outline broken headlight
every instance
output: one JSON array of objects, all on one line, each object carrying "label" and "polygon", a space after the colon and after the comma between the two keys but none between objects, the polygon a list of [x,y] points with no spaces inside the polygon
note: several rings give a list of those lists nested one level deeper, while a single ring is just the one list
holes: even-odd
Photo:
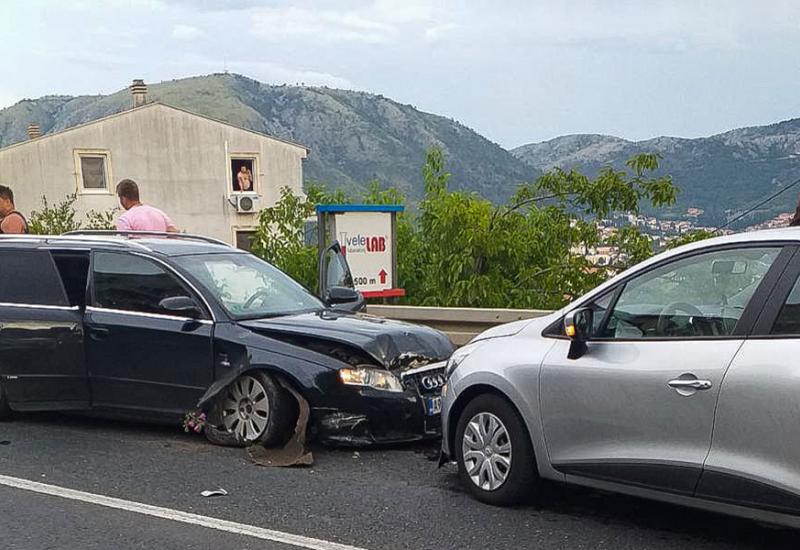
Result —
[{"label": "broken headlight", "polygon": [[339,377],[343,384],[348,385],[363,386],[391,392],[402,392],[403,388],[401,383],[397,377],[389,371],[378,369],[371,367],[357,367],[355,368],[345,368],[339,370]]}]

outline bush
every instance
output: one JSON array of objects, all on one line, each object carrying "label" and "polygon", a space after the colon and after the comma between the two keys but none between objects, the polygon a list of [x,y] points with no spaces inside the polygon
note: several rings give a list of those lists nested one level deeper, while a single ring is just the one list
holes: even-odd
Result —
[{"label": "bush", "polygon": [[65,233],[82,229],[115,229],[113,218],[117,209],[101,212],[92,210],[87,213],[85,223],[76,219],[77,215],[74,206],[77,200],[77,194],[69,194],[61,201],[51,205],[48,201],[46,196],[42,196],[42,209],[32,211],[28,224],[30,233],[42,235],[60,235]]}]

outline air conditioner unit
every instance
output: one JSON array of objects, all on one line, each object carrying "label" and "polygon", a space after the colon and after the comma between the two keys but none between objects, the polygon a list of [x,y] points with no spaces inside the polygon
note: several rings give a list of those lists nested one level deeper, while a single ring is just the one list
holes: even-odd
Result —
[{"label": "air conditioner unit", "polygon": [[236,195],[232,197],[232,201],[236,209],[237,213],[244,214],[250,214],[255,213],[259,210],[257,206],[260,198],[257,194],[242,194],[240,195]]}]

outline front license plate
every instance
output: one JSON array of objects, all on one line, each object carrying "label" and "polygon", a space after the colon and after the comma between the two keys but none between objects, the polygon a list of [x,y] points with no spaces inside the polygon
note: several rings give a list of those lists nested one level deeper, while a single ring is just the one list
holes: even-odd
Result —
[{"label": "front license plate", "polygon": [[437,415],[441,413],[442,405],[442,399],[440,395],[435,397],[429,397],[425,399],[426,407],[426,414],[429,416]]}]

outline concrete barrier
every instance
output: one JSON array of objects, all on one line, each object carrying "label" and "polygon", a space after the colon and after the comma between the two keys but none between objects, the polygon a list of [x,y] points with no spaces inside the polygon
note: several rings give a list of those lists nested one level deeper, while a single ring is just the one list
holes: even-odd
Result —
[{"label": "concrete barrier", "polygon": [[551,313],[546,310],[461,308],[450,308],[409,306],[369,305],[367,309],[368,313],[379,316],[433,327],[446,333],[457,346],[464,345],[476,335],[485,330],[494,326],[518,320],[540,317]]}]

